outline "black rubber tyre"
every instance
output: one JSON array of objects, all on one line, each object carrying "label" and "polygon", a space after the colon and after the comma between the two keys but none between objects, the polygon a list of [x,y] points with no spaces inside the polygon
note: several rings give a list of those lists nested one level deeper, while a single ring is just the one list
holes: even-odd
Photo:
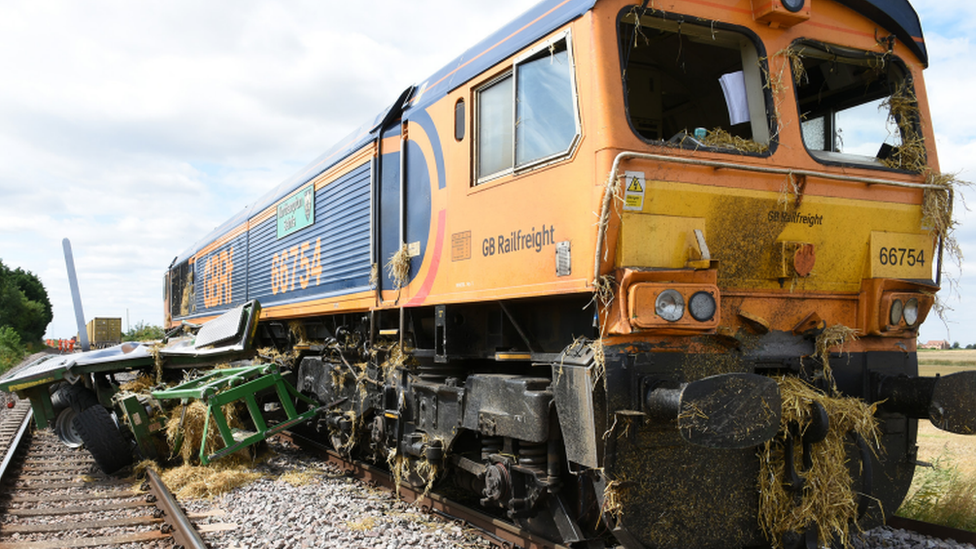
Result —
[{"label": "black rubber tyre", "polygon": [[92,455],[97,465],[107,474],[111,474],[132,463],[133,457],[131,445],[121,432],[107,409],[99,405],[92,406],[81,412],[73,419],[73,427],[84,442],[85,446]]},{"label": "black rubber tyre", "polygon": [[98,400],[95,394],[90,390],[81,385],[62,384],[51,396],[52,404],[56,415],[62,410],[70,406],[77,414],[89,408],[98,404]]}]

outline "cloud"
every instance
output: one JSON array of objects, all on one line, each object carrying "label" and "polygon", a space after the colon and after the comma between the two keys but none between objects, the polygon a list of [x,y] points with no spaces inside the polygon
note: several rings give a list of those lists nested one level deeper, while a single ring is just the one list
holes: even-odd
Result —
[{"label": "cloud", "polygon": [[243,1],[132,3],[113,0],[32,2],[14,0],[0,4],[0,70],[6,77],[0,95],[0,254],[6,265],[32,270],[44,281],[54,305],[55,318],[47,334],[66,337],[75,332],[60,239],[71,238],[87,317],[131,315],[131,321],[162,322],[162,275],[172,258],[281,182],[394,100],[403,88],[418,82],[523,10],[524,2],[512,0],[476,4],[437,0],[324,3],[307,0],[285,3]]}]

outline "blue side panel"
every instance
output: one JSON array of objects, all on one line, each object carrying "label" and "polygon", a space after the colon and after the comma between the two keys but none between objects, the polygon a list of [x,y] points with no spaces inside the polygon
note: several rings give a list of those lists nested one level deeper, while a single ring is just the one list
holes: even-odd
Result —
[{"label": "blue side panel", "polygon": [[194,288],[195,316],[219,314],[246,301],[247,233],[241,234],[208,254],[197,259],[194,265]]},{"label": "blue side panel", "polygon": [[437,172],[438,188],[443,190],[446,186],[446,178],[445,174],[443,150],[435,124],[429,114],[426,110],[420,110],[411,112],[410,121],[415,122],[423,128],[429,139],[434,153],[434,157]]},{"label": "blue side panel", "polygon": [[315,224],[281,239],[277,239],[276,218],[272,217],[252,226],[250,231],[249,280],[248,299],[258,299],[264,307],[310,300],[359,291],[368,287],[370,271],[369,244],[370,231],[369,208],[370,163],[365,163],[353,171],[316,192],[315,205]]},{"label": "blue side panel", "polygon": [[391,152],[382,155],[380,159],[382,165],[378,197],[379,203],[379,266],[382,272],[380,276],[380,285],[382,290],[392,290],[394,286],[386,266],[390,259],[398,250],[400,246],[400,207],[399,198],[400,176],[400,152]]},{"label": "blue side panel", "polygon": [[411,261],[410,276],[411,280],[417,275],[427,248],[428,235],[431,225],[431,184],[427,161],[419,145],[412,141],[408,141],[407,149],[406,230],[406,243],[420,242],[420,255]]}]

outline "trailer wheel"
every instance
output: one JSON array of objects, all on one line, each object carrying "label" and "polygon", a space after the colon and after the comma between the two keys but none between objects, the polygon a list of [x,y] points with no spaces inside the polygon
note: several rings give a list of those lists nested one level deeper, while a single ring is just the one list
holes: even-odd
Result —
[{"label": "trailer wheel", "polygon": [[73,424],[73,420],[81,411],[99,403],[93,392],[80,385],[73,385],[63,382],[55,386],[51,396],[52,405],[55,419],[53,428],[60,441],[69,448],[78,448],[84,444]]},{"label": "trailer wheel", "polygon": [[98,400],[95,394],[90,390],[80,385],[63,384],[51,395],[52,405],[57,416],[60,409],[71,407],[77,414],[97,404]]},{"label": "trailer wheel", "polygon": [[96,404],[77,414],[72,423],[85,446],[92,455],[97,465],[107,474],[111,474],[132,463],[133,459],[131,446],[106,408]]},{"label": "trailer wheel", "polygon": [[60,441],[66,446],[70,448],[77,448],[83,446],[83,441],[74,426],[72,421],[78,416],[74,409],[69,406],[61,409],[57,414],[55,418],[54,431]]}]

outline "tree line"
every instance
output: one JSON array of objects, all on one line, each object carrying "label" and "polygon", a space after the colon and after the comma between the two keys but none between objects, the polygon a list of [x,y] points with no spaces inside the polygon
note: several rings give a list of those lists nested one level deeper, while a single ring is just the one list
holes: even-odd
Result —
[{"label": "tree line", "polygon": [[44,285],[34,273],[19,268],[11,269],[0,260],[0,372],[18,363],[27,354],[28,349],[39,346],[48,325],[53,320],[53,312],[51,303]]}]

